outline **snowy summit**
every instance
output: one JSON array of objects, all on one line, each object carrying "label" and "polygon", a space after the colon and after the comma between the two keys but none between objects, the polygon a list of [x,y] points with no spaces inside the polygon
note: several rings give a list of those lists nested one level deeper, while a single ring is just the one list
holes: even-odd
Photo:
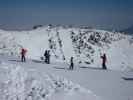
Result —
[{"label": "snowy summit", "polygon": [[[73,27],[55,26],[49,25],[51,26],[43,26],[35,28],[30,31],[10,31],[0,30],[0,100],[133,100],[133,85],[131,79],[132,79],[133,63],[133,36],[127,34],[116,32],[111,32],[103,30],[99,30],[86,27]],[[24,63],[20,61],[21,49],[26,47],[26,63],[24,57]],[[102,70],[101,58],[103,54],[106,54],[106,64],[107,70]],[[45,63],[44,53],[47,49],[50,54],[50,64]],[[71,64],[74,64],[73,70],[67,70]]]}]

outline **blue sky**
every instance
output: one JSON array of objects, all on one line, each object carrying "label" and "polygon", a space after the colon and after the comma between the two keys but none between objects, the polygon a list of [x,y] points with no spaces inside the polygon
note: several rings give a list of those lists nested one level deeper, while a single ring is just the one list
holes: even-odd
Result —
[{"label": "blue sky", "polygon": [[32,28],[32,26],[39,24],[44,24],[42,25],[49,24],[63,24],[88,25],[94,27],[102,28],[107,29],[121,29],[126,28],[132,25],[133,25],[133,0],[0,0],[0,28],[9,29],[28,29]]}]

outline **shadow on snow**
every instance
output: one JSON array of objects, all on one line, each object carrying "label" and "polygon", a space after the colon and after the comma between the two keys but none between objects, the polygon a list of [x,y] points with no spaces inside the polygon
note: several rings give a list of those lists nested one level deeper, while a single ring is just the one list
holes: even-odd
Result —
[{"label": "shadow on snow", "polygon": [[19,62],[23,62],[21,60],[17,60],[13,59],[15,60],[9,60],[7,61]]},{"label": "shadow on snow", "polygon": [[91,67],[87,67],[83,66],[79,68],[91,69],[94,70],[104,70],[101,68]]},{"label": "shadow on snow", "polygon": [[133,81],[133,78],[123,77],[121,78],[128,81]]}]

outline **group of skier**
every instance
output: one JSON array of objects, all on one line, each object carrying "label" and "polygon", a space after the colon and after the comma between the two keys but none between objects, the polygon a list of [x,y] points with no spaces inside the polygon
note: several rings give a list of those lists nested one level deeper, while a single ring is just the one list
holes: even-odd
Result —
[{"label": "group of skier", "polygon": [[45,50],[44,56],[45,58],[45,63],[50,64],[50,50]]},{"label": "group of skier", "polygon": [[[44,60],[46,64],[50,64],[50,50],[45,50],[44,55],[45,59],[44,57]],[[24,48],[22,48],[21,51],[20,55],[21,53],[21,60],[22,62],[26,62],[26,56],[27,50]],[[106,65],[107,59],[105,52],[101,57],[102,61],[102,69],[106,69],[105,70],[107,69]],[[72,70],[74,69],[74,60],[73,62],[74,57],[72,57],[71,56],[70,61],[69,69]]]}]

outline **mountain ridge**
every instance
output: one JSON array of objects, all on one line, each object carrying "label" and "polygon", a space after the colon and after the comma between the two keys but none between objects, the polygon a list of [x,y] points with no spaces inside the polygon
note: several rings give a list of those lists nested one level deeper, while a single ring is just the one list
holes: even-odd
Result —
[{"label": "mountain ridge", "polygon": [[131,34],[132,36],[133,32],[133,25],[125,29],[120,31],[121,32],[123,32],[127,34]]},{"label": "mountain ridge", "polygon": [[131,36],[119,33],[120,32],[111,32],[102,30],[81,28],[76,28],[70,27],[66,28],[62,26],[55,27],[51,26],[44,26],[46,27],[41,27],[34,30],[28,31],[8,31],[0,30],[0,54],[5,54],[10,55],[19,56],[21,47],[27,48],[28,52],[26,57],[33,59],[41,59],[39,58],[43,56],[45,50],[48,49],[51,51],[51,62],[55,62],[59,61],[69,63],[70,57],[73,56],[75,60],[75,64],[82,66],[102,67],[101,66],[100,54],[106,53],[108,58],[108,68],[112,69],[125,70],[130,69],[128,68],[132,67],[132,61],[128,58],[133,59],[132,51],[133,49],[132,41],[133,41]]}]

